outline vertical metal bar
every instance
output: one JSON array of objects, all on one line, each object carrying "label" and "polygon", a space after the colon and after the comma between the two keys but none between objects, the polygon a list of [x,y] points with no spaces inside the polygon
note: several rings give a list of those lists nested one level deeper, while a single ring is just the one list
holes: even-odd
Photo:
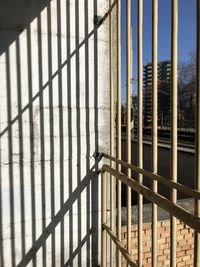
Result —
[{"label": "vertical metal bar", "polygon": [[[117,7],[117,155],[118,159],[121,159],[121,2],[122,1],[118,0]],[[121,241],[121,183],[120,179],[118,179],[117,188],[118,188],[117,197],[117,212],[118,210],[117,219],[117,235],[119,240]],[[120,267],[121,265],[121,255],[119,250],[117,250],[117,266]],[[121,165],[119,164],[118,164],[117,169],[120,173],[121,169]]]},{"label": "vertical metal bar", "polygon": [[[152,171],[153,173],[157,173],[157,162],[158,158],[157,143],[157,107],[158,95],[157,97],[158,89],[157,79],[158,73],[158,0],[153,0],[152,5]],[[152,266],[155,267],[157,266],[157,206],[156,204],[152,204]],[[157,181],[153,179],[152,186],[152,190],[157,193]]]},{"label": "vertical metal bar", "polygon": [[[128,0],[126,2],[126,81],[127,85],[126,90],[126,105],[127,103],[126,112],[126,122],[127,134],[126,132],[127,138],[127,162],[131,164],[131,131],[130,127],[131,117],[131,90],[132,92],[131,83],[131,2],[132,1]],[[127,190],[127,249],[129,253],[131,250],[131,189],[128,185]],[[127,168],[127,175],[130,179],[131,177],[131,170]]]},{"label": "vertical metal bar", "polygon": [[[171,70],[171,178],[175,183],[177,180],[177,98],[178,74],[177,70],[178,44],[178,0],[172,0],[172,12],[171,35],[171,65],[172,63]],[[170,266],[175,267],[176,265],[176,218],[173,216],[171,216],[171,223],[170,244],[171,242],[170,251]],[[176,204],[177,198],[177,191],[174,189],[172,189],[171,194],[171,201]]]},{"label": "vertical metal bar", "polygon": [[[112,16],[112,12],[110,12],[109,15],[109,48],[110,76],[110,155],[114,157],[114,95],[113,76],[113,41]],[[113,231],[114,229],[114,178],[111,174],[110,179],[110,226]],[[113,247],[113,242],[110,238],[110,266],[112,267],[113,265],[113,258],[114,254]],[[110,8],[112,4],[112,0],[110,0],[109,2],[109,6]],[[113,161],[110,161],[110,166],[113,167]]]},{"label": "vertical metal bar", "polygon": [[[139,0],[138,3],[138,166],[143,169],[143,110],[142,112],[143,104],[143,89],[142,87],[143,83],[142,78],[143,80],[143,58],[142,60],[143,54],[142,56],[143,48],[143,40],[142,36],[143,32],[143,0]],[[143,256],[143,248],[142,250],[143,244],[142,238],[143,226],[143,196],[140,194],[138,194],[138,266],[142,266]],[[139,183],[143,183],[143,178],[142,174],[138,174],[138,179]]]},{"label": "vertical metal bar", "polygon": [[[106,223],[106,211],[107,207],[106,202],[107,202],[106,185],[106,172],[102,173],[102,192],[101,196],[102,208],[102,212],[101,223],[102,225]],[[102,267],[106,267],[106,235],[106,231],[102,226],[101,235],[101,265]]]},{"label": "vertical metal bar", "polygon": [[[197,15],[196,21],[197,19],[196,28],[197,33],[196,36],[197,41],[196,48],[196,116],[195,121],[196,125],[195,142],[195,151],[196,155],[195,160],[195,187],[199,192],[200,190],[200,12],[200,0],[196,0],[196,11],[197,9],[196,17]],[[196,232],[195,233],[194,259],[194,267],[200,267],[200,234]],[[195,204],[195,214],[200,217],[200,201],[196,199]]]}]

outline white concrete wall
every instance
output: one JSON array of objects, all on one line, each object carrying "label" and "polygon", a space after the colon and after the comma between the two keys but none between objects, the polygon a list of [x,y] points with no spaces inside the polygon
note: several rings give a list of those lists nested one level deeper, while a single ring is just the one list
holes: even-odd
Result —
[{"label": "white concrete wall", "polygon": [[46,1],[1,0],[0,5],[0,159],[0,267],[19,266],[93,266],[99,265],[98,254],[99,247],[98,232],[100,225],[100,179],[95,173],[99,166],[92,156],[95,151],[109,152],[109,109],[108,36],[108,20],[98,30],[98,35],[94,28],[94,14],[102,15],[108,10],[108,0],[58,0]]}]

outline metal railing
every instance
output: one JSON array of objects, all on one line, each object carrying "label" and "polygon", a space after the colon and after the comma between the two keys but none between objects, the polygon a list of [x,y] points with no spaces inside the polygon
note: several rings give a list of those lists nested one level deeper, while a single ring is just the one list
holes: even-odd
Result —
[{"label": "metal railing", "polygon": [[[197,13],[196,20],[197,24],[196,31],[197,42],[196,51],[196,104],[195,157],[196,161],[195,176],[195,188],[192,189],[177,182],[177,108],[178,74],[177,70],[178,66],[178,0],[171,0],[171,107],[171,154],[170,179],[167,179],[157,174],[158,168],[158,147],[157,128],[158,106],[157,107],[158,98],[158,0],[152,0],[152,126],[152,147],[151,158],[152,162],[151,173],[143,168],[143,83],[143,42],[142,38],[143,34],[143,0],[138,0],[137,29],[138,35],[137,39],[138,43],[137,51],[138,55],[137,65],[138,73],[138,122],[137,149],[138,159],[137,166],[131,165],[131,112],[132,78],[132,53],[131,0],[126,0],[126,158],[127,162],[121,161],[121,1],[117,0],[113,1],[109,1],[110,6],[108,11],[104,17],[109,17],[109,31],[110,75],[110,155],[104,155],[110,162],[110,166],[104,165],[102,169],[102,241],[101,254],[102,266],[106,266],[106,239],[107,233],[110,237],[110,258],[109,262],[110,266],[114,266],[115,256],[114,243],[116,246],[116,263],[118,267],[121,266],[121,254],[125,258],[130,266],[143,266],[143,260],[142,234],[143,226],[143,196],[152,202],[152,207],[152,266],[157,267],[157,239],[158,235],[157,230],[157,206],[158,206],[170,213],[170,266],[177,266],[176,257],[176,220],[177,218],[195,230],[194,245],[194,267],[200,267],[200,154],[200,13],[200,0],[196,0],[196,7]],[[138,262],[136,263],[131,256],[131,188],[138,194]],[[121,182],[127,186],[127,242],[125,247],[121,241]],[[188,196],[195,199],[195,213],[194,215],[177,205],[177,191],[184,193]],[[116,132],[117,136],[116,153],[115,159],[114,98],[114,63],[113,56],[117,55],[117,123]],[[113,43],[113,10],[116,10],[117,20],[117,52],[113,53],[114,46]],[[158,183],[161,183],[170,188],[171,192],[170,200],[157,193]],[[106,173],[110,174],[110,224],[107,220],[107,188]],[[143,185],[143,176],[148,177],[151,181],[151,189]],[[114,176],[117,180],[117,195],[116,193],[117,204],[116,215],[115,210],[114,188],[115,190]],[[138,175],[136,180],[131,177],[131,169]],[[120,172],[122,164],[126,169],[126,175]],[[117,219],[117,225],[115,228],[115,216]]]},{"label": "metal railing", "polygon": [[[107,252],[106,245],[106,234],[108,234],[113,242],[114,242],[118,250],[119,250],[130,266],[138,266],[131,256],[131,254],[128,250],[127,246],[124,246],[120,241],[111,226],[107,221],[107,180],[106,173],[110,174],[113,177],[115,177],[131,189],[140,194],[150,201],[166,211],[172,216],[178,219],[196,231],[198,235],[200,232],[200,217],[195,215],[184,209],[175,203],[150,189],[134,179],[131,179],[126,175],[113,168],[108,165],[104,165],[102,168],[102,235],[101,260],[102,266],[107,266],[107,261],[106,256]],[[108,155],[104,154],[104,157],[131,170],[134,170],[136,173],[144,175],[149,178],[157,181],[169,186],[172,189],[178,190],[184,193],[198,201],[200,200],[200,192],[192,189],[181,184],[168,180],[165,178],[147,171],[135,166],[114,158]],[[109,263],[114,262],[113,254],[110,253],[110,258]],[[109,210],[111,211],[110,217],[114,216],[113,210]],[[140,246],[138,246],[138,250],[141,250]],[[172,264],[172,258],[171,261]]]}]

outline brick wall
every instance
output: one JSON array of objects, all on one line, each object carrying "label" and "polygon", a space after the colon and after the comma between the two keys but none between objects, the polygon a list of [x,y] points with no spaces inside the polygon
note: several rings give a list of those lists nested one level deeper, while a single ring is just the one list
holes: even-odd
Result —
[{"label": "brick wall", "polygon": [[[185,266],[189,267],[193,266],[194,242],[194,231],[186,225],[177,220],[177,267]],[[158,267],[160,266],[165,267],[169,266],[170,254],[170,221],[168,220],[158,222]],[[151,265],[151,223],[143,223],[143,260],[144,258],[143,265],[145,267],[150,267]],[[132,245],[132,253],[133,257],[136,262],[138,258],[137,251],[137,245],[138,231],[136,223],[135,225],[132,225],[132,234],[131,232],[132,238],[131,237]],[[125,246],[126,243],[127,234],[126,230],[126,226],[122,226],[122,241]],[[122,265],[126,267],[125,260],[126,259],[122,259],[123,263]]]}]

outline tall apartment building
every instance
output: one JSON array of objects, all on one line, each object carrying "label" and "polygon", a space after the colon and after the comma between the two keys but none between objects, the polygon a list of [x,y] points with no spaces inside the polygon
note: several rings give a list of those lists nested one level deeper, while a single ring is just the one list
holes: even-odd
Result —
[{"label": "tall apartment building", "polygon": [[[171,62],[169,61],[162,61],[158,63],[158,126],[162,127],[163,126],[168,126],[170,118],[170,82]],[[143,70],[143,74],[144,106],[144,126],[149,126],[151,125],[152,115],[151,106],[152,100],[152,63],[149,63],[144,66]]]}]

